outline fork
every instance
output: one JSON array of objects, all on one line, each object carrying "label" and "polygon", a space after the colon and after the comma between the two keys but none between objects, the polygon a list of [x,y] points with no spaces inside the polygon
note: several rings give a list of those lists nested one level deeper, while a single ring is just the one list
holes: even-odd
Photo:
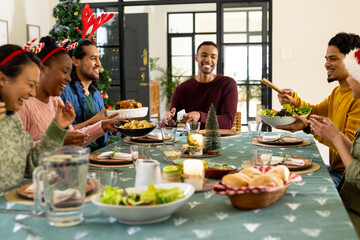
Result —
[{"label": "fork", "polygon": [[46,214],[43,212],[31,210],[21,209],[8,209],[0,208],[0,214],[19,214],[31,216],[36,217],[46,217]]}]

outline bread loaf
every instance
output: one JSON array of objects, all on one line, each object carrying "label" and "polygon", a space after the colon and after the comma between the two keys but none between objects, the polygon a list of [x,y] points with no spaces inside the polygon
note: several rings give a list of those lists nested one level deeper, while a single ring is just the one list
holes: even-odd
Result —
[{"label": "bread loaf", "polygon": [[246,175],[241,173],[236,173],[234,174],[230,174],[226,175],[222,178],[222,182],[227,185],[231,187],[247,187],[251,179]]},{"label": "bread loaf", "polygon": [[251,179],[257,176],[262,175],[262,174],[258,169],[251,167],[247,167],[249,168],[246,168],[240,171],[240,173],[242,173],[250,177]]},{"label": "bread loaf", "polygon": [[277,165],[279,166],[274,167],[265,174],[267,175],[271,175],[279,177],[281,180],[282,178],[283,183],[287,183],[289,180],[290,171],[289,170],[286,166],[282,165]]},{"label": "bread loaf", "polygon": [[252,179],[249,183],[249,187],[266,186],[275,186],[275,187],[279,186],[283,186],[284,184],[282,180],[278,177],[277,176],[269,175],[263,174],[265,175],[260,175]]}]

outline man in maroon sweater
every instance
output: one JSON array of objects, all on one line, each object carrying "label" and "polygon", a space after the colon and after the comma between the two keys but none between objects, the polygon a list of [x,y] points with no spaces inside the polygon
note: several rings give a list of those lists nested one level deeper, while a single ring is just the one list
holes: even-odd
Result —
[{"label": "man in maroon sweater", "polygon": [[217,64],[218,56],[218,46],[214,43],[210,41],[205,41],[199,45],[196,54],[195,59],[198,64],[198,73],[196,77],[189,79],[178,86],[173,93],[170,106],[170,110],[165,114],[164,120],[159,127],[172,126],[176,126],[176,121],[177,112],[183,109],[188,113],[183,118],[182,122],[201,122],[201,129],[205,128],[205,125],[209,108],[213,103],[216,110],[220,130],[221,129],[231,129],[233,125],[235,116],[237,110],[238,96],[237,85],[234,79],[219,74],[215,75],[213,72]]}]

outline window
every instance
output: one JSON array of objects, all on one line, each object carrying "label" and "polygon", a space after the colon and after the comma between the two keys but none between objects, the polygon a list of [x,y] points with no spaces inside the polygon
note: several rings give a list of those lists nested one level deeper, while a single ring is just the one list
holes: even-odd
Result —
[{"label": "window", "polygon": [[101,55],[101,62],[103,66],[106,66],[106,70],[111,71],[111,84],[108,90],[109,99],[115,102],[120,101],[119,97],[121,81],[120,82],[119,47],[119,26],[118,24],[119,20],[118,7],[97,7],[93,9],[97,16],[104,12],[109,13],[114,13],[114,17],[109,21],[104,24],[97,30],[96,35],[96,44],[99,51]]},{"label": "window", "polygon": [[173,12],[168,14],[168,41],[169,45],[168,50],[168,65],[172,67],[174,73],[183,73],[182,76],[189,78],[192,76],[197,74],[197,69],[195,61],[195,54],[196,48],[202,41],[211,41],[216,42],[216,12],[197,12],[177,13]]},{"label": "window", "polygon": [[[226,3],[222,4],[222,25],[217,32],[217,17],[216,12],[174,12],[168,13],[168,65],[178,72],[182,72],[188,79],[192,75],[196,75],[198,69],[194,59],[197,46],[204,41],[213,41],[219,45],[220,54],[217,69],[225,75],[229,76],[235,79],[238,85],[239,96],[238,111],[242,111],[242,123],[245,127],[248,121],[255,120],[258,111],[261,106],[266,107],[270,106],[268,93],[261,83],[261,78],[269,78],[269,15],[268,11],[269,5],[267,2],[240,2],[236,3]],[[217,43],[218,36],[220,33],[221,43]]]}]

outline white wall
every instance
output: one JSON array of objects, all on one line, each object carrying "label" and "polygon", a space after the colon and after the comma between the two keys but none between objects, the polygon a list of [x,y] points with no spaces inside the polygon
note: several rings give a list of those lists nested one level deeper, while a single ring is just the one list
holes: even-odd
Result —
[{"label": "white wall", "polygon": [[40,35],[42,36],[47,35],[53,24],[55,24],[55,20],[52,16],[52,9],[59,0],[0,0],[0,19],[8,21],[9,43],[21,45],[22,46],[27,40],[27,33],[26,24],[36,25],[40,26]]},{"label": "white wall", "polygon": [[[273,0],[273,82],[281,88],[291,88],[297,91],[302,98],[307,101],[313,103],[318,103],[328,96],[333,88],[339,84],[336,83],[328,84],[326,72],[324,65],[327,46],[328,41],[337,33],[342,31],[360,34],[360,14],[357,13],[360,8],[360,1],[356,0],[345,0],[341,2],[334,0],[304,0],[300,1],[296,0]],[[291,60],[281,60],[281,49],[290,49],[293,56]],[[276,108],[280,107],[275,93],[273,96],[273,107]]]},{"label": "white wall", "polygon": [[[358,11],[360,8],[360,1],[356,0],[346,0],[342,1],[332,0],[273,0],[273,83],[282,88],[291,88],[298,92],[302,99],[313,104],[319,103],[329,95],[334,87],[338,85],[337,83],[327,84],[327,77],[324,65],[327,46],[328,41],[337,33],[342,31],[360,34],[360,15]],[[291,49],[293,56],[291,60],[281,60],[281,49]],[[320,150],[324,159],[328,159],[328,149],[321,144]],[[273,108],[280,109],[276,94],[274,92],[273,97]]]}]

